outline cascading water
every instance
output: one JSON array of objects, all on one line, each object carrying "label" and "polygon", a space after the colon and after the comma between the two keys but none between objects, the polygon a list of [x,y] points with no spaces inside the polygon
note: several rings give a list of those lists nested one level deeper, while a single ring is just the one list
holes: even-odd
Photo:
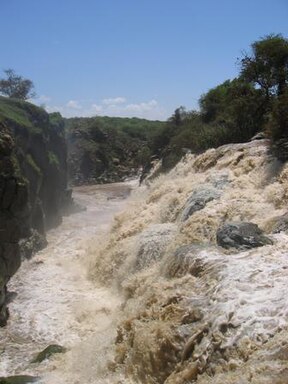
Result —
[{"label": "cascading water", "polygon": [[[122,200],[107,200],[107,190],[102,192],[87,186],[78,197],[85,198],[88,211],[67,218],[62,226],[49,234],[50,246],[29,262],[25,262],[11,285],[19,294],[11,306],[12,317],[8,327],[3,331],[6,346],[2,353],[1,372],[5,374],[23,373],[38,375],[45,384],[64,383],[150,384],[219,383],[288,384],[288,301],[286,291],[288,276],[288,220],[285,215],[288,197],[288,167],[280,164],[268,154],[266,140],[242,144],[230,145],[210,150],[199,156],[188,155],[170,174],[160,176],[147,188],[135,189],[126,210],[117,215],[108,233],[108,223],[116,211],[120,211],[126,203]],[[264,246],[247,250],[225,249],[216,244],[217,229],[227,222],[254,222],[270,236]],[[69,351],[38,364],[30,364],[31,355],[54,342],[65,346]],[[99,199],[95,204],[95,190]]]},{"label": "cascading water", "polygon": [[[85,259],[87,241],[98,234],[107,232],[113,217],[119,210],[123,209],[133,183],[100,186],[80,187],[75,189],[74,198],[82,205],[88,208],[84,211],[64,218],[62,225],[48,232],[48,237],[49,246],[40,252],[31,260],[24,261],[18,273],[14,276],[9,285],[9,291],[17,293],[10,306],[11,315],[7,327],[0,329],[1,345],[0,376],[27,374],[37,376],[41,376],[54,369],[54,363],[47,360],[39,364],[31,363],[37,354],[49,345],[57,343],[70,349],[81,341],[91,337],[94,331],[109,328],[111,312],[122,302],[117,294],[112,294],[105,288],[96,286],[87,279],[87,267]],[[56,383],[66,382],[66,378],[58,372]],[[49,383],[49,373],[44,381]]]}]

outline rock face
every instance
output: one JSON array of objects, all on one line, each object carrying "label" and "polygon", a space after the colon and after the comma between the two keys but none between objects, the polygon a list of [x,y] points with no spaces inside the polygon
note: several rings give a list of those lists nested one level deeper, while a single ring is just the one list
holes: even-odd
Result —
[{"label": "rock face", "polygon": [[28,184],[21,175],[19,166],[15,154],[15,143],[12,137],[11,132],[6,126],[0,123],[0,326],[5,325],[8,317],[8,311],[6,307],[6,285],[11,276],[14,274],[20,265],[20,253],[18,241],[22,237],[26,236],[29,232],[28,217],[29,217],[28,202]]},{"label": "rock face", "polygon": [[[67,155],[63,120],[59,114],[48,115],[44,110],[26,102],[18,100],[0,97],[0,264],[0,325],[5,325],[8,314],[6,307],[6,284],[11,276],[15,273],[20,265],[21,255],[29,257],[36,251],[46,246],[45,234],[46,230],[59,224],[63,214],[71,202],[71,195],[67,189],[67,170],[66,159]],[[19,250],[19,242],[21,238],[21,248]]]},{"label": "rock face", "polygon": [[128,178],[134,178],[139,176],[141,166],[150,158],[150,152],[149,145],[151,135],[163,126],[163,123],[159,121],[151,121],[135,118],[117,118],[101,117],[97,116],[92,118],[74,118],[65,120],[65,125],[67,134],[68,152],[69,174],[71,181],[74,185],[89,184],[98,184],[123,181]]},{"label": "rock face", "polygon": [[0,120],[9,128],[15,142],[15,152],[20,168],[21,175],[28,181],[28,185],[30,209],[30,223],[31,227],[44,235],[45,230],[60,224],[63,212],[63,207],[67,199],[72,199],[67,190],[67,152],[64,127],[64,121],[60,114],[48,114],[42,109],[26,102],[0,97]]},{"label": "rock face", "polygon": [[271,240],[263,234],[263,232],[256,224],[249,222],[228,222],[219,228],[216,235],[217,237],[217,244],[226,249],[235,248],[241,250],[249,249],[274,243]]}]

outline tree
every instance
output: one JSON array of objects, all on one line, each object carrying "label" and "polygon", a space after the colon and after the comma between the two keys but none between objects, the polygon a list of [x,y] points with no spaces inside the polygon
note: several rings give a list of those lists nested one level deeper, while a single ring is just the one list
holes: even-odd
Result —
[{"label": "tree", "polygon": [[252,55],[245,54],[244,58],[240,60],[241,70],[240,75],[245,80],[261,88],[264,92],[268,100],[273,96],[279,96],[283,94],[287,88],[288,78],[288,40],[279,34],[271,34],[252,44]]},{"label": "tree", "polygon": [[23,78],[22,76],[17,75],[13,69],[7,69],[3,71],[6,75],[6,79],[0,79],[0,94],[7,96],[10,98],[15,98],[25,100],[35,97],[34,86],[33,82],[31,80]]},{"label": "tree", "polygon": [[199,101],[200,108],[202,117],[204,122],[208,123],[213,121],[224,111],[226,107],[227,97],[227,92],[230,86],[230,80],[228,80],[214,88],[210,89],[207,93],[202,95]]},{"label": "tree", "polygon": [[186,113],[185,107],[181,106],[174,111],[174,113],[169,120],[169,121],[177,127],[178,127],[182,124],[184,119],[185,119]]}]

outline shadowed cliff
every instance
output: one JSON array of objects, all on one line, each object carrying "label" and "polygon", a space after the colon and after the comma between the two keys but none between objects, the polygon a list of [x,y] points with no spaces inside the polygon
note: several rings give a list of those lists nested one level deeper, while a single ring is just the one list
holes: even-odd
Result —
[{"label": "shadowed cliff", "polygon": [[4,326],[8,315],[5,304],[6,298],[6,284],[11,276],[15,273],[20,265],[21,256],[30,257],[33,253],[46,245],[45,233],[47,229],[58,225],[61,221],[61,217],[68,207],[70,200],[70,194],[67,190],[67,170],[66,159],[67,155],[63,120],[59,114],[49,115],[42,109],[24,101],[0,97],[0,260],[1,266],[0,270],[1,308],[0,322]]}]

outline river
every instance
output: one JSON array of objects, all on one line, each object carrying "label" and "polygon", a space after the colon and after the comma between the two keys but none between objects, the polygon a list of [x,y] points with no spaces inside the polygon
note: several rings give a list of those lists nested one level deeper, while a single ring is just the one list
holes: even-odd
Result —
[{"label": "river", "polygon": [[[76,188],[74,194],[75,199],[88,207],[86,211],[64,218],[62,225],[48,233],[49,246],[29,261],[25,261],[10,283],[9,289],[18,293],[10,306],[11,316],[8,326],[2,329],[0,375],[26,374],[38,376],[42,384],[191,384],[288,384],[288,222],[287,215],[288,193],[288,165],[279,164],[270,154],[267,140],[230,145],[210,150],[198,156],[188,155],[169,173],[160,176],[147,188],[135,188],[135,183]],[[270,239],[265,245],[250,249],[223,249],[217,242],[218,229],[226,222],[249,222],[258,225]],[[30,362],[37,352],[54,343],[64,346],[68,351],[36,364]],[[190,209],[196,201],[202,204],[192,214]]]},{"label": "river", "polygon": [[[41,376],[43,382],[72,383],[68,377],[63,363],[63,373],[60,368],[55,377],[53,373],[55,369],[53,362],[47,360],[40,364],[30,364],[36,354],[51,344],[59,344],[71,350],[76,345],[96,337],[101,338],[106,329],[111,338],[110,324],[113,318],[112,314],[121,305],[121,299],[116,292],[104,287],[98,287],[87,278],[86,248],[90,239],[96,236],[100,236],[107,232],[113,220],[114,215],[124,208],[134,183],[119,183],[107,185],[79,187],[74,189],[73,196],[75,201],[86,207],[84,211],[65,217],[62,224],[58,227],[49,231],[47,235],[48,245],[45,249],[39,252],[30,260],[24,261],[16,275],[10,280],[8,289],[15,296],[10,305],[10,317],[7,327],[1,329],[1,349],[0,376],[16,375],[23,374]],[[81,363],[77,369],[85,371],[86,367]],[[78,349],[77,359],[81,358],[81,354]],[[86,358],[82,362],[88,362]]]}]

